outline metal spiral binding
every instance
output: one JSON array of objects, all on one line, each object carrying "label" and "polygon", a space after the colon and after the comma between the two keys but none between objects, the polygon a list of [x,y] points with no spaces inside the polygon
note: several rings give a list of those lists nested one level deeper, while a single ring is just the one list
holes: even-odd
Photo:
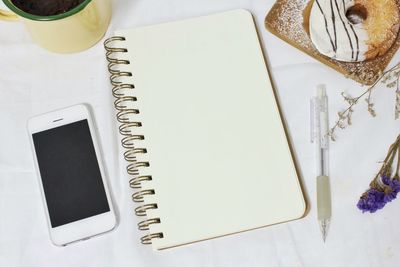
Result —
[{"label": "metal spiral binding", "polygon": [[[135,89],[134,84],[124,83],[121,78],[133,76],[131,72],[118,70],[120,66],[130,64],[129,60],[115,58],[115,53],[124,53],[128,52],[127,48],[114,47],[110,44],[117,42],[124,42],[126,39],[120,36],[115,36],[105,40],[104,45],[106,52],[106,58],[108,62],[108,68],[110,75],[110,80],[113,87],[111,92],[115,98],[114,104],[117,111],[117,119],[120,124],[119,131],[122,136],[121,144],[125,150],[124,157],[128,164],[126,167],[128,174],[135,176],[129,182],[131,188],[140,190],[132,194],[132,201],[140,203],[144,202],[144,196],[149,195],[154,195],[155,191],[151,189],[142,190],[142,183],[147,182],[152,180],[151,175],[140,175],[139,169],[149,167],[149,162],[137,160],[137,154],[147,154],[146,148],[139,148],[135,147],[135,142],[146,139],[143,135],[134,134],[136,128],[142,126],[141,122],[133,121],[132,118],[137,114],[139,114],[139,110],[131,107],[128,105],[137,101],[137,97],[130,95],[126,95],[124,92]],[[139,206],[135,209],[136,216],[147,216],[147,211],[151,209],[158,209],[157,203],[152,203]],[[149,218],[138,223],[139,230],[149,230],[149,225],[161,223],[160,218]],[[151,233],[146,235],[141,238],[142,244],[151,244],[153,239],[159,238],[163,238],[163,233]]]}]

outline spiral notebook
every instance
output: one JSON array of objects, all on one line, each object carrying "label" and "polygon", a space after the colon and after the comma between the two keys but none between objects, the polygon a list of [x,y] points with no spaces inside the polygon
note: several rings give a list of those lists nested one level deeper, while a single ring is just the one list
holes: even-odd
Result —
[{"label": "spiral notebook", "polygon": [[152,244],[154,249],[163,249],[258,228],[303,217],[305,209],[305,203],[283,125],[251,14],[244,10],[234,10],[222,13],[152,26],[117,31],[115,36],[106,40],[105,45],[117,115],[128,172],[131,176],[132,198],[138,205],[135,210],[136,215],[144,218],[138,224],[140,230],[146,231],[141,240],[144,244]]}]

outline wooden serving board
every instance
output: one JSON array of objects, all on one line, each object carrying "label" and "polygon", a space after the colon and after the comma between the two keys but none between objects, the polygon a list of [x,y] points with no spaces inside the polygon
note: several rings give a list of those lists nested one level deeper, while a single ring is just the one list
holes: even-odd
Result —
[{"label": "wooden serving board", "polygon": [[272,33],[283,40],[326,65],[334,69],[348,77],[362,84],[369,85],[373,84],[387,66],[400,46],[400,35],[398,35],[396,41],[386,54],[377,57],[373,59],[361,62],[341,62],[325,56],[318,52],[311,42],[308,31],[309,26],[308,24],[310,11],[312,6],[313,0],[277,0],[265,18],[265,27]]}]

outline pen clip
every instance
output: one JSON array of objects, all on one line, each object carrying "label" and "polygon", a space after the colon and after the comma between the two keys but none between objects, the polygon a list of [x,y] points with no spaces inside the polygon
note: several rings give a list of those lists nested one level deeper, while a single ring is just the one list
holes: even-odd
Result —
[{"label": "pen clip", "polygon": [[316,117],[315,117],[317,112],[316,111],[316,101],[315,97],[312,97],[310,100],[310,139],[311,143],[314,143],[316,138],[317,133],[316,132],[316,127],[315,123]]},{"label": "pen clip", "polygon": [[317,85],[317,96],[312,97],[310,101],[310,137],[311,143],[317,143],[321,149],[327,149],[329,140],[328,135],[329,130],[328,127],[328,102],[324,85]]},{"label": "pen clip", "polygon": [[320,139],[320,146],[322,149],[326,149],[328,148],[329,138],[328,133],[329,135],[328,124],[328,120],[327,113],[326,111],[322,111],[321,113],[320,111],[320,135],[319,133]]},{"label": "pen clip", "polygon": [[328,136],[329,132],[328,111],[328,99],[327,97],[325,85],[321,84],[317,86],[318,104],[318,111],[319,129],[319,137],[320,145],[321,149],[328,149],[329,138]]}]

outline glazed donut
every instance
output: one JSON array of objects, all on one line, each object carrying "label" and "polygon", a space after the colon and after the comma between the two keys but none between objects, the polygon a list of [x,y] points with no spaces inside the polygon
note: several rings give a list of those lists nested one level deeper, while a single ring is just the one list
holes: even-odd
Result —
[{"label": "glazed donut", "polygon": [[396,40],[399,27],[400,16],[398,7],[395,0],[314,0],[311,10],[309,20],[309,31],[312,42],[318,51],[322,54],[336,60],[350,62],[356,62],[374,58],[379,55],[385,54]]}]

